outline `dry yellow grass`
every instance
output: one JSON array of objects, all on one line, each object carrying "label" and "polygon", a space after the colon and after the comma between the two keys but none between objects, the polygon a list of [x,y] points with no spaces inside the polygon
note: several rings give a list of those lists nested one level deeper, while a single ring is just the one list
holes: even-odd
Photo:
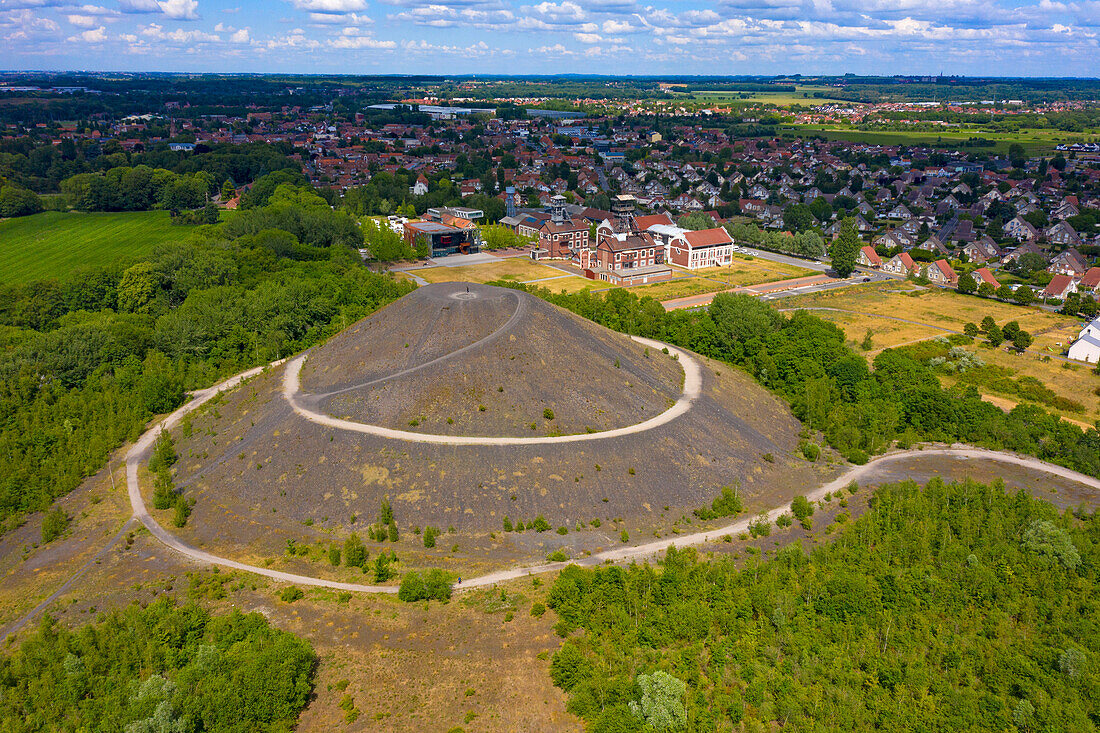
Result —
[{"label": "dry yellow grass", "polygon": [[[1100,388],[1100,379],[1088,368],[1048,357],[1063,352],[1057,343],[1067,344],[1077,332],[1080,323],[1075,319],[1033,307],[1023,307],[937,289],[922,290],[908,282],[889,282],[793,297],[776,302],[780,308],[835,308],[845,312],[814,310],[815,315],[840,325],[852,345],[859,345],[869,328],[872,332],[873,349],[864,354],[871,360],[882,349],[906,344],[945,334],[944,329],[961,332],[967,322],[979,323],[988,314],[1000,325],[1013,320],[1034,334],[1035,340],[1031,352],[1020,354],[979,344],[975,347],[985,362],[1009,369],[1013,377],[1031,376],[1039,380],[1058,395],[1084,404],[1086,413],[1075,413],[1053,410],[1069,420],[1090,424],[1100,417],[1100,399],[1095,390]],[[998,395],[1005,404],[1016,395]],[[955,379],[942,376],[944,384],[953,384]],[[907,323],[893,319],[914,321]]]},{"label": "dry yellow grass", "polygon": [[557,276],[563,274],[561,270],[537,264],[529,259],[514,257],[512,258],[502,258],[497,262],[455,267],[435,267],[416,270],[416,274],[431,283],[460,281],[481,283],[496,280],[507,280],[517,282],[524,282]]},{"label": "dry yellow grass", "polygon": [[693,274],[718,280],[733,285],[744,286],[816,274],[816,271],[792,265],[759,258],[734,255],[733,262],[729,267],[714,267],[693,271]]},{"label": "dry yellow grass", "polygon": [[1034,334],[1076,322],[1071,318],[1032,307],[1025,307],[993,300],[958,294],[953,291],[936,288],[922,289],[908,282],[891,281],[827,291],[784,299],[781,308],[821,306],[900,318],[961,332],[967,322],[980,323],[985,316],[991,316],[999,325],[1014,320],[1024,329]]},{"label": "dry yellow grass", "polygon": [[901,322],[879,317],[842,312],[822,310],[814,310],[814,315],[840,326],[845,332],[848,342],[858,350],[868,330],[872,333],[872,347],[867,354],[872,356],[882,350],[920,341],[938,335],[945,335],[944,331],[931,327]]},{"label": "dry yellow grass", "polygon": [[727,284],[707,278],[692,277],[646,285],[636,286],[628,288],[633,293],[639,297],[651,297],[661,301],[688,296],[720,291],[728,288]]}]

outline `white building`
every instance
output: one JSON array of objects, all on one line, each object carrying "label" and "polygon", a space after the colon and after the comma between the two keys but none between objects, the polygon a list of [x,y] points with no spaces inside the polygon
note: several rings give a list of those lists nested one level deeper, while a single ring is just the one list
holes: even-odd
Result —
[{"label": "white building", "polygon": [[1099,316],[1083,328],[1074,342],[1067,351],[1070,359],[1096,364],[1100,362],[1100,317]]}]

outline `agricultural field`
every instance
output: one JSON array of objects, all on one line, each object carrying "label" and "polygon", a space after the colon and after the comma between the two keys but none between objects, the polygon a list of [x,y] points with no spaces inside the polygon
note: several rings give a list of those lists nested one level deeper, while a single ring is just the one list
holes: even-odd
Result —
[{"label": "agricultural field", "polygon": [[80,266],[101,265],[138,258],[148,254],[161,243],[186,239],[195,227],[172,224],[167,211],[92,213],[65,213],[53,211],[0,221],[0,255],[5,263],[0,272],[0,283],[25,282],[46,278],[64,278]]},{"label": "agricultural field", "polygon": [[[1017,354],[1004,348],[992,348],[980,341],[973,347],[985,363],[1002,368],[1014,379],[1032,376],[1059,396],[1083,404],[1085,412],[1073,412],[1044,406],[1068,419],[1089,424],[1100,417],[1100,379],[1087,367],[1057,358],[1079,329],[1079,320],[1033,307],[1025,307],[963,295],[936,288],[925,289],[908,282],[885,282],[776,300],[776,307],[785,310],[799,308],[812,309],[815,315],[835,323],[843,329],[851,346],[872,359],[883,349],[906,345],[937,336],[961,333],[966,322],[978,323],[988,314],[1001,326],[1013,319],[1034,336],[1034,343],[1026,354]],[[984,384],[981,391],[990,391],[1003,399],[998,404],[1010,406],[1019,400],[1015,395]],[[863,351],[860,345],[869,329],[871,333],[872,348]],[[945,386],[954,383],[956,378],[942,376]]]},{"label": "agricultural field", "polygon": [[[698,101],[725,105],[770,104],[779,106],[800,105],[817,105],[837,102],[841,103],[856,104],[828,96],[837,90],[829,86],[797,85],[794,92],[782,91],[773,92],[765,91],[735,91],[701,90],[693,92],[691,96]],[[815,93],[821,93],[821,97],[814,97]]]},{"label": "agricultural field", "polygon": [[1005,154],[1012,143],[1020,143],[1028,156],[1051,152],[1058,143],[1095,139],[1095,135],[1091,136],[1051,130],[1028,129],[1012,133],[984,131],[979,128],[955,128],[938,131],[861,130],[848,127],[828,125],[783,125],[777,131],[802,135],[817,135],[827,139],[885,145],[907,145],[964,143],[975,137],[980,137],[991,142],[992,146],[973,149]]}]

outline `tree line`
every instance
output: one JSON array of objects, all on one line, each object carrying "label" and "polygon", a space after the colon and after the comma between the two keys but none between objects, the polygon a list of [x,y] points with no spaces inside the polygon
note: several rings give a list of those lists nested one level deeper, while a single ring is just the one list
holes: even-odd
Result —
[{"label": "tree line", "polygon": [[0,287],[0,320],[6,348],[0,353],[0,520],[18,521],[24,513],[41,510],[101,467],[112,449],[138,436],[151,416],[172,410],[182,402],[186,390],[201,387],[250,366],[266,363],[314,344],[412,289],[412,285],[367,271],[355,249],[362,235],[346,215],[316,203],[308,192],[283,190],[268,205],[240,212],[222,225],[204,228],[189,241],[163,245],[145,260],[84,269],[64,281],[50,280]]},{"label": "tree line", "polygon": [[112,730],[130,733],[157,733],[169,731],[289,731],[311,695],[317,658],[308,642],[274,628],[259,613],[213,616],[196,605],[175,606],[171,598],[164,597],[144,607],[137,604],[101,616],[97,621],[69,631],[47,615],[36,632],[11,653],[0,656],[0,727],[13,733],[61,730]]},{"label": "tree line", "polygon": [[1083,430],[1036,406],[1020,404],[1007,413],[985,401],[972,383],[943,388],[933,368],[902,350],[888,349],[877,355],[870,369],[865,359],[848,347],[842,329],[804,310],[785,316],[749,295],[717,294],[707,312],[666,311],[658,301],[619,289],[605,295],[552,293],[548,290],[498,281],[498,285],[523,289],[613,330],[662,340],[738,366],[788,401],[795,416],[811,428],[821,431],[828,443],[853,462],[862,463],[893,446],[906,447],[920,441],[960,442],[1030,454],[1093,476],[1100,476],[1100,432],[1095,427]]}]

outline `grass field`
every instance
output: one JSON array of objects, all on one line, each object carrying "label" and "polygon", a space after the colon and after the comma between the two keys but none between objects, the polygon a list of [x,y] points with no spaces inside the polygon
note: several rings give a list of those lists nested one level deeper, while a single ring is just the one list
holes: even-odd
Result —
[{"label": "grass field", "polygon": [[732,286],[746,286],[817,274],[817,271],[761,258],[734,255],[733,262],[729,267],[714,267],[692,271],[695,275],[721,281]]},{"label": "grass field", "polygon": [[[1036,378],[1060,396],[1083,403],[1087,413],[1059,413],[1068,419],[1090,423],[1100,417],[1100,398],[1096,393],[1100,380],[1089,368],[1049,357],[1063,352],[1058,343],[1066,344],[1081,326],[1078,320],[1032,307],[1023,307],[937,289],[921,289],[908,282],[886,282],[776,300],[777,308],[832,308],[837,310],[813,310],[814,314],[841,327],[845,332],[848,342],[870,360],[883,349],[911,343],[951,332],[961,332],[967,322],[979,323],[988,314],[1001,326],[1013,319],[1033,334],[1034,342],[1029,353],[1017,354],[1001,349],[995,349],[980,341],[969,349],[977,350],[984,362],[1009,369],[1014,378],[1029,376]],[[867,331],[871,330],[873,345],[868,352],[858,348]],[[954,379],[944,376],[941,380],[946,384],[954,383]]]},{"label": "grass field", "polygon": [[558,276],[565,273],[557,269],[538,264],[529,259],[517,257],[509,257],[490,263],[452,267],[441,266],[415,270],[416,274],[430,283],[460,281],[481,283],[496,280],[505,280],[517,282],[525,282]]},{"label": "grass field", "polygon": [[25,282],[46,278],[64,278],[81,266],[109,264],[118,261],[138,258],[147,254],[157,245],[169,241],[187,239],[194,227],[173,225],[166,211],[145,212],[87,213],[45,212],[31,216],[0,221],[0,254],[5,264],[0,270],[0,283]]},{"label": "grass field", "polygon": [[801,135],[817,135],[827,139],[884,145],[951,144],[964,142],[974,137],[981,137],[993,143],[988,147],[974,148],[1005,154],[1012,143],[1020,143],[1028,155],[1051,152],[1058,143],[1085,140],[1091,136],[1050,130],[1028,129],[1013,133],[985,131],[979,128],[970,128],[934,131],[862,130],[830,125],[785,125],[778,128],[780,132],[791,132]]},{"label": "grass field", "polygon": [[[698,101],[725,105],[750,104],[773,104],[778,106],[801,105],[817,105],[835,102],[856,104],[833,98],[829,96],[835,89],[825,86],[797,85],[794,92],[781,91],[773,92],[764,91],[756,92],[701,90],[693,92],[692,97]],[[814,93],[822,93],[822,97],[815,97]]]}]

